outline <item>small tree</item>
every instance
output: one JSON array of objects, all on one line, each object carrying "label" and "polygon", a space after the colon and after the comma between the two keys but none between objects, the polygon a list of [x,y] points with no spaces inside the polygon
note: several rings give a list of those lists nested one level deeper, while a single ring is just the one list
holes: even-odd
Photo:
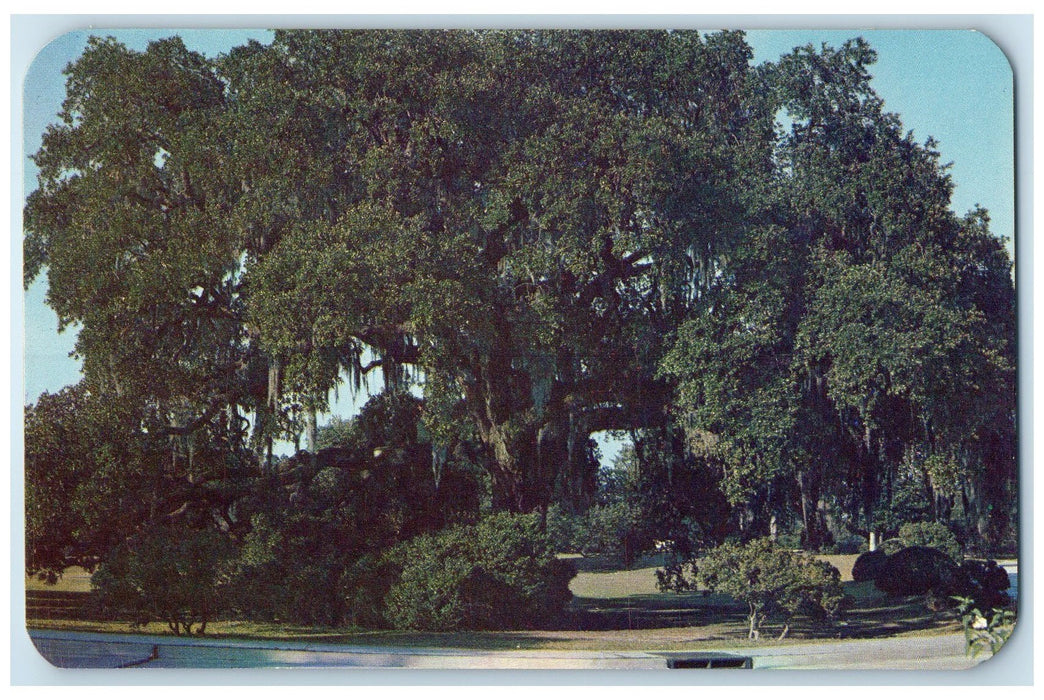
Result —
[{"label": "small tree", "polygon": [[835,567],[807,556],[777,547],[767,538],[752,541],[744,545],[725,544],[709,552],[694,565],[697,584],[712,591],[726,594],[748,605],[748,639],[759,639],[760,627],[771,614],[782,617],[783,627],[780,640],[788,634],[791,619],[800,612],[832,617],[839,612],[843,595],[840,585],[840,575]]},{"label": "small tree", "polygon": [[215,531],[159,526],[135,538],[119,548],[99,569],[92,578],[97,605],[113,614],[132,614],[134,624],[141,626],[155,620],[166,622],[171,631],[176,635],[196,633],[205,635],[206,625],[222,608],[222,601],[234,548],[226,535]]}]

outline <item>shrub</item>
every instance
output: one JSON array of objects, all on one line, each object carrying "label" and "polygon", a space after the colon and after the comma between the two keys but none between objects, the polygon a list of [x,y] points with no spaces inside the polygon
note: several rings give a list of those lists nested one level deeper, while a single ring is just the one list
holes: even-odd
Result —
[{"label": "shrub", "polygon": [[960,579],[959,567],[945,552],[929,547],[916,546],[906,548],[888,556],[878,571],[875,580],[875,586],[880,590],[891,595],[905,596],[926,594],[939,595],[949,595],[959,589]]},{"label": "shrub", "polygon": [[852,575],[854,580],[858,582],[875,580],[878,575],[882,567],[887,560],[888,556],[884,551],[880,549],[872,552],[866,552],[860,555],[856,560],[853,566]]},{"label": "shrub", "polygon": [[118,548],[92,577],[96,606],[112,617],[130,613],[134,624],[141,626],[156,620],[166,622],[174,635],[192,634],[194,625],[198,634],[204,634],[207,622],[222,610],[221,600],[229,579],[229,568],[235,551],[228,538],[220,532],[160,526],[155,527]]},{"label": "shrub", "polygon": [[1007,572],[994,561],[965,560],[960,566],[961,586],[958,594],[972,600],[973,606],[981,610],[988,610],[996,608],[1002,608],[1010,604],[1011,598],[1006,592],[1010,585],[1010,581]]},{"label": "shrub", "polygon": [[549,507],[547,515],[547,532],[556,551],[580,553],[584,555],[601,554],[621,557],[628,566],[638,554],[638,533],[641,526],[640,510],[637,506],[620,501],[593,505],[583,514],[570,514],[556,504]]},{"label": "shrub", "polygon": [[962,558],[962,549],[953,532],[943,524],[935,522],[916,522],[902,525],[899,530],[898,538],[905,547],[921,546],[934,548],[943,552],[956,562],[960,562]]},{"label": "shrub", "polygon": [[985,610],[1003,607],[1011,603],[1006,591],[1010,584],[1007,572],[993,561],[968,560],[958,565],[945,553],[932,548],[918,546],[904,549],[892,555],[863,556],[857,561],[853,571],[853,578],[858,581],[873,578],[878,589],[893,595],[929,595],[929,606],[945,605],[944,600],[950,598],[966,601],[978,609]]},{"label": "shrub", "polygon": [[791,619],[800,612],[818,617],[834,617],[839,613],[843,597],[838,570],[829,564],[775,545],[766,537],[743,545],[725,544],[711,551],[694,564],[698,584],[712,591],[726,594],[748,605],[748,638],[759,639],[761,626],[772,614],[782,618],[783,626],[780,638],[787,636]]},{"label": "shrub", "polygon": [[637,507],[625,502],[616,502],[603,505],[594,505],[586,513],[580,521],[574,535],[579,551],[585,554],[596,553],[623,556],[626,566],[630,564],[636,554],[635,547],[636,534],[640,523],[640,513]]},{"label": "shrub", "polygon": [[[269,512],[255,513],[251,518],[251,531],[246,534],[234,568],[229,597],[238,614],[249,619],[274,620],[306,624],[339,625],[346,616],[346,599],[342,582],[347,564],[362,549],[357,536],[349,536],[346,526],[325,513],[318,515],[279,511],[273,507]],[[369,534],[360,524],[354,523],[362,533]]]},{"label": "shrub", "polygon": [[571,596],[568,583],[576,571],[567,561],[557,559],[550,541],[535,515],[521,516],[501,513],[489,517],[475,525],[453,527],[433,535],[423,535],[395,548],[388,556],[400,573],[385,598],[385,617],[395,628],[427,630],[533,628],[548,625],[561,615]]}]

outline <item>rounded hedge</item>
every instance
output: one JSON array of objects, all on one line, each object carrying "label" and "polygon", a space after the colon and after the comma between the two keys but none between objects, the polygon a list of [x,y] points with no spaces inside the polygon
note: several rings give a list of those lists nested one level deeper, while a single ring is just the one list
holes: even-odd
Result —
[{"label": "rounded hedge", "polygon": [[852,573],[852,577],[856,582],[869,581],[874,580],[878,575],[881,569],[888,558],[888,554],[884,551],[879,549],[875,551],[862,553],[856,560],[853,566]]},{"label": "rounded hedge", "polygon": [[906,548],[888,556],[880,567],[874,580],[877,588],[888,594],[904,596],[925,594],[929,593],[947,595],[959,590],[961,578],[958,565],[944,552],[930,547],[915,546]]},{"label": "rounded hedge", "polygon": [[395,628],[440,631],[462,629],[514,629],[553,626],[572,597],[568,584],[576,569],[568,562],[557,558],[550,539],[542,529],[536,515],[513,515],[500,512],[473,525],[453,527],[434,534],[420,536],[394,549],[387,557],[400,572],[384,599],[386,621]]}]

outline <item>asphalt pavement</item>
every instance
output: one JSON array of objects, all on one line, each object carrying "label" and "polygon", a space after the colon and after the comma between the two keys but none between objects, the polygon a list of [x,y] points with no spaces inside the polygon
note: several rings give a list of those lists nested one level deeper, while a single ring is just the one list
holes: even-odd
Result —
[{"label": "asphalt pavement", "polygon": [[877,669],[912,670],[955,670],[973,667],[980,661],[965,657],[963,635],[821,642],[778,646],[753,646],[725,651],[706,649],[680,649],[672,652],[536,650],[497,651],[303,643],[277,641],[188,639],[158,636],[107,634],[30,629],[30,636],[41,655],[55,666],[66,668],[212,668],[235,669],[268,668],[373,668],[396,669],[619,669],[718,668],[858,670]]}]

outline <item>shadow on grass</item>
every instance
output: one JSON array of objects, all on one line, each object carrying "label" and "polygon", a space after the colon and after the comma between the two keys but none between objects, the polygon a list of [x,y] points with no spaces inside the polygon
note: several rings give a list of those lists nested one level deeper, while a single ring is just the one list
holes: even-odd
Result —
[{"label": "shadow on grass", "polygon": [[564,621],[571,630],[594,631],[652,629],[678,627],[696,627],[734,623],[742,625],[744,618],[743,607],[723,596],[705,596],[701,594],[665,594],[636,595],[619,598],[574,598],[569,615]]},{"label": "shadow on grass", "polygon": [[610,555],[590,555],[586,556],[572,555],[565,556],[576,568],[578,572],[593,573],[617,573],[623,571],[635,570],[653,567],[663,567],[665,556],[655,554],[638,557],[627,566],[622,557]]},{"label": "shadow on grass", "polygon": [[[686,627],[713,627],[717,633],[733,636],[745,634],[747,623],[746,606],[726,596],[697,593],[665,593],[615,598],[574,598],[563,628],[581,631],[635,630]],[[956,612],[950,611],[935,612],[927,609],[923,596],[900,598],[888,596],[874,589],[872,585],[849,582],[842,584],[847,596],[844,616],[836,621],[820,620],[800,615],[790,623],[789,637],[797,638],[855,638],[872,639],[913,632],[953,631],[957,622]],[[770,635],[781,625],[770,619],[765,632]]]}]

